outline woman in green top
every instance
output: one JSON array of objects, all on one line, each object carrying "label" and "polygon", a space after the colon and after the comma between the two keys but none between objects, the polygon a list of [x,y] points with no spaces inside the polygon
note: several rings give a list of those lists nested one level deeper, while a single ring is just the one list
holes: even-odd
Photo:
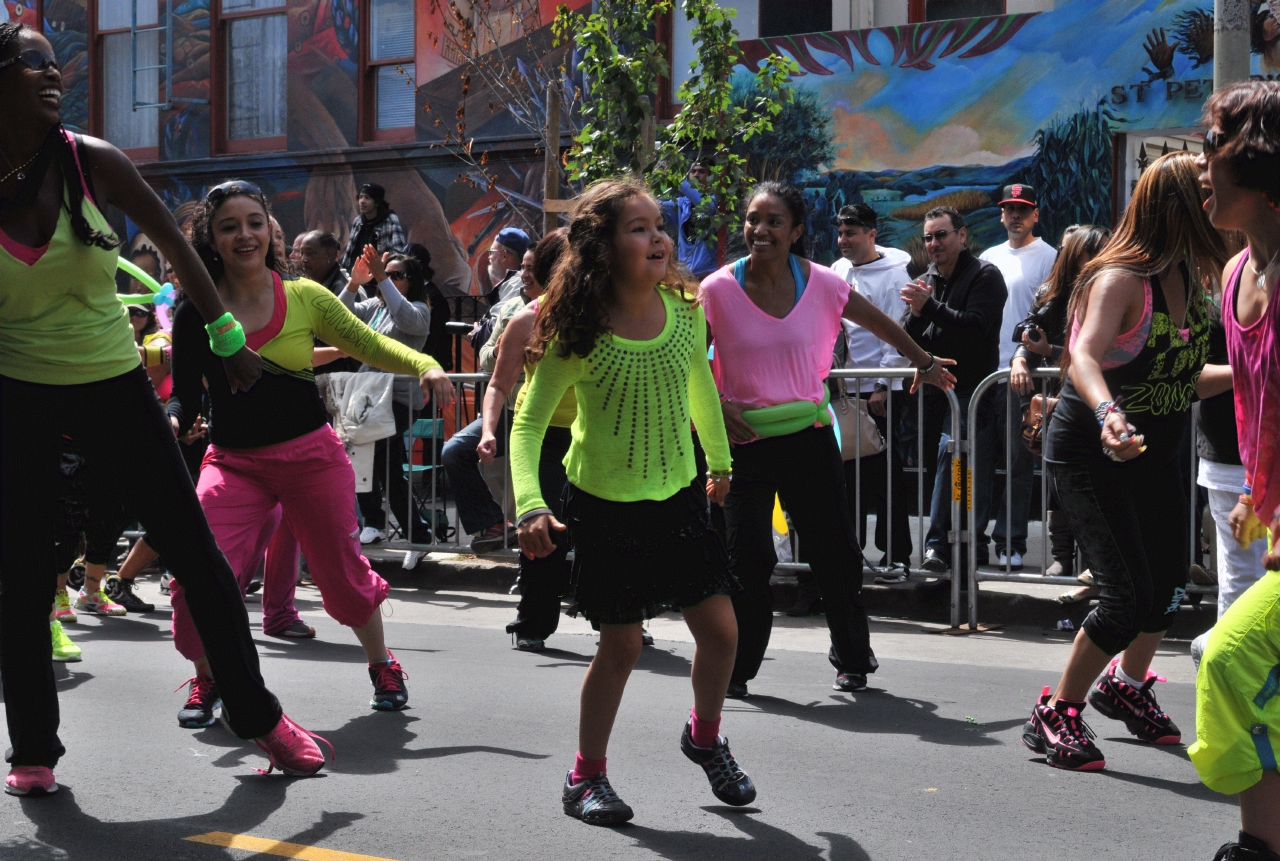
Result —
[{"label": "woman in green top", "polygon": [[65,750],[57,735],[59,720],[48,615],[56,586],[53,533],[61,436],[73,436],[89,460],[101,465],[103,479],[146,527],[150,541],[185,584],[197,626],[221,685],[231,727],[240,737],[251,738],[287,773],[313,773],[325,760],[306,732],[288,719],[262,679],[246,613],[233,573],[216,544],[200,508],[174,435],[139,359],[127,313],[114,293],[119,244],[98,204],[114,204],[156,243],[207,320],[220,321],[210,332],[223,356],[219,370],[234,391],[249,391],[261,373],[262,360],[244,344],[205,270],[167,211],[124,154],[104,141],[70,135],[60,124],[62,76],[50,43],[37,32],[12,23],[0,25],[0,236],[0,602],[0,666],[11,749],[5,790],[12,794],[47,794],[58,789],[52,770]]},{"label": "woman in green top", "polygon": [[[577,202],[569,229],[569,245],[543,297],[529,354],[538,367],[510,435],[521,552],[542,558],[555,550],[551,532],[569,530],[575,549],[574,577],[580,612],[600,628],[600,646],[582,684],[578,756],[562,790],[565,813],[592,824],[611,825],[629,821],[633,812],[612,790],[605,772],[607,743],[626,682],[641,650],[641,622],[673,606],[681,609],[697,644],[693,668],[694,710],[681,738],[682,752],[705,769],[715,795],[726,804],[745,805],[755,798],[754,784],[738,767],[719,729],[721,707],[734,661],[737,631],[729,595],[735,589],[724,548],[708,524],[706,497],[720,505],[729,491],[729,447],[706,354],[706,325],[701,308],[692,302],[692,286],[677,268],[658,205],[646,187],[636,181],[612,180],[593,184]],[[545,430],[567,389],[574,387],[578,408],[565,465],[569,482],[563,500],[564,524],[554,517],[541,495],[538,468]],[[691,419],[698,426],[710,468],[705,497],[696,484]]]}]

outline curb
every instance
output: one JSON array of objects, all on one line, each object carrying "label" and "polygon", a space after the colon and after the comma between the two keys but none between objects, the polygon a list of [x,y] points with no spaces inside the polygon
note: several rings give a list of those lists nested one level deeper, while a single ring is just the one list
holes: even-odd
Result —
[{"label": "curb", "polygon": [[[401,567],[407,546],[393,542],[365,546],[362,551],[376,571],[394,586],[432,591],[469,591],[509,594],[516,583],[518,570],[514,551],[483,555],[436,553],[424,557],[412,571]],[[945,624],[950,622],[950,589],[946,581],[924,581],[916,579],[902,585],[877,585],[872,582],[873,572],[866,571],[861,595],[862,603],[869,615]],[[1069,605],[1031,595],[998,591],[984,591],[980,605],[980,624],[1055,629],[1060,621],[1069,620],[1077,631],[1090,610],[1089,602]],[[1182,605],[1168,634],[1171,639],[1192,639],[1210,628],[1216,620],[1216,601],[1207,601],[1198,606]],[[793,573],[775,573],[770,581],[775,611],[785,611],[796,603],[797,583]],[[962,596],[961,619],[967,619],[967,600]]]}]

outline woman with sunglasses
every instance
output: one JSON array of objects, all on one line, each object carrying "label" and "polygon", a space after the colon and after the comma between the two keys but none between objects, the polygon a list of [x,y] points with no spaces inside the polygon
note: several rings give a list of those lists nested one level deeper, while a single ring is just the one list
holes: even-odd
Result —
[{"label": "woman with sunglasses", "polygon": [[[417,378],[422,394],[445,406],[453,402],[453,388],[436,361],[372,330],[355,317],[329,290],[316,282],[281,273],[287,262],[273,244],[269,204],[259,187],[237,179],[211,188],[192,222],[192,243],[225,304],[244,323],[248,346],[261,353],[265,373],[252,390],[236,394],[218,372],[219,359],[202,333],[207,323],[199,307],[189,302],[178,311],[174,325],[174,393],[167,410],[179,435],[192,423],[206,379],[214,422],[196,491],[214,533],[233,570],[243,570],[259,546],[265,518],[278,504],[303,553],[328,613],[340,623],[352,628],[366,655],[375,692],[370,707],[380,710],[399,710],[407,705],[405,674],[385,644],[380,607],[390,588],[360,553],[359,531],[352,503],[356,483],[347,455],[332,427],[314,380],[313,347],[316,338],[371,366]],[[181,576],[177,576],[171,594],[175,647],[196,665],[192,693],[203,690],[211,713],[222,686],[216,667],[211,668],[192,626]]]},{"label": "woman with sunglasses", "polygon": [[[431,312],[426,303],[427,293],[421,263],[412,256],[398,252],[379,255],[373,245],[367,245],[353,267],[350,280],[338,297],[360,320],[375,331],[416,351],[423,351],[431,328]],[[390,505],[405,539],[409,537],[409,521],[413,520],[412,534],[415,543],[425,543],[431,540],[430,525],[422,521],[409,501],[409,484],[402,465],[408,464],[403,436],[409,429],[410,410],[419,414],[426,405],[421,390],[408,379],[398,377],[393,384],[393,410],[396,428],[396,435],[376,443],[372,490],[356,495],[367,527],[385,534],[386,516],[382,506],[388,444],[391,449],[391,472]],[[360,286],[372,280],[377,282],[377,296],[359,301]],[[358,372],[376,372],[378,368],[364,363]],[[323,353],[330,348],[318,348]]]},{"label": "woman with sunglasses", "polygon": [[[1218,229],[1242,231],[1248,246],[1225,265],[1222,312],[1233,382],[1240,455],[1246,470],[1246,485],[1230,518],[1234,538],[1243,546],[1270,533],[1271,544],[1280,530],[1280,453],[1275,442],[1280,433],[1280,304],[1275,301],[1275,287],[1280,281],[1280,82],[1258,81],[1234,85],[1213,94],[1205,105],[1205,123],[1210,127],[1199,159],[1200,183],[1210,192],[1204,210]],[[1209,634],[1197,676],[1197,741],[1187,751],[1203,782],[1215,791],[1239,796],[1241,826],[1237,841],[1222,846],[1216,857],[1225,861],[1280,861],[1280,771],[1276,770],[1280,741],[1280,693],[1276,684],[1280,653],[1280,557],[1273,549],[1263,560],[1266,570],[1254,572],[1259,578],[1226,608]]]},{"label": "woman with sunglasses", "polygon": [[211,281],[165,207],[125,155],[105,141],[72,136],[60,125],[61,73],[48,40],[22,25],[2,24],[0,32],[0,206],[0,668],[11,749],[5,791],[22,795],[46,794],[58,789],[52,770],[65,750],[57,735],[59,717],[47,616],[55,594],[54,524],[61,435],[80,435],[85,414],[95,416],[93,432],[76,438],[87,457],[97,463],[123,505],[140,518],[173,571],[185,581],[194,618],[229,707],[229,725],[238,736],[253,740],[286,774],[313,774],[325,760],[305,730],[286,717],[262,679],[246,612],[233,575],[204,518],[176,442],[140,360],[126,312],[114,293],[119,244],[99,206],[113,203],[144,231],[173,265],[203,316],[217,323],[209,331],[222,357],[213,372],[235,391],[250,391],[261,373],[261,359],[246,347]]}]

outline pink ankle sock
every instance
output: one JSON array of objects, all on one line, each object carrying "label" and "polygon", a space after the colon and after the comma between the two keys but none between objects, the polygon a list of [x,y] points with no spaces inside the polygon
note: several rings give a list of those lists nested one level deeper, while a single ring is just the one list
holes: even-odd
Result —
[{"label": "pink ankle sock", "polygon": [[572,782],[576,784],[586,780],[606,773],[607,757],[597,760],[585,759],[579,751],[575,758],[575,763],[572,775]]},{"label": "pink ankle sock", "polygon": [[718,738],[721,721],[718,717],[715,721],[705,721],[699,718],[693,710],[691,710],[692,730],[693,743],[699,747],[709,748],[714,746]]}]

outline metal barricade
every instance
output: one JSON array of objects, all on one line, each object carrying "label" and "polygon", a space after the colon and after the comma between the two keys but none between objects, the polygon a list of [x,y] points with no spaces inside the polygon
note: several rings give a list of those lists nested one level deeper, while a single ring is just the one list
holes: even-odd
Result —
[{"label": "metal barricade", "polygon": [[[977,564],[977,544],[966,535],[961,538],[968,543],[969,613],[970,631],[978,628],[979,582],[1013,582],[1046,585],[1081,586],[1081,582],[1075,577],[1063,577],[1013,572],[1008,562],[1002,570],[979,571]],[[970,464],[970,471],[966,479],[971,486],[974,479],[971,469],[976,462],[974,444],[978,411],[982,399],[992,387],[1009,379],[1010,369],[1002,369],[988,376],[975,389],[969,402],[968,433],[962,444]],[[1012,533],[1013,446],[1023,444],[1017,430],[1021,421],[1014,423],[1015,430],[1005,432],[1004,464],[1006,481],[1002,503],[1005,507],[1007,532]],[[1048,492],[1049,475],[1042,452],[1035,462],[1041,475],[1040,497],[1041,505],[1042,571],[1049,567]],[[1189,510],[1190,527],[1190,561],[1195,559],[1196,519],[1199,515],[1199,507],[1196,503],[1198,458],[1194,443],[1191,447]],[[1039,384],[1039,392],[1048,396],[1048,381],[1059,377],[1059,369],[1052,367],[1032,370],[1031,375]],[[1013,422],[1013,416],[1020,415],[1020,397],[1012,391],[1012,386],[1005,384],[1006,421]],[[1216,595],[1218,587],[1189,584],[1187,592]],[[970,530],[977,528],[970,519]],[[978,524],[981,528],[985,533],[985,524]],[[1011,553],[1012,547],[1006,547],[1006,552]],[[983,481],[989,476],[978,476]],[[969,504],[974,504],[970,493]]]},{"label": "metal barricade", "polygon": [[[469,552],[471,548],[462,542],[463,531],[456,507],[443,500],[443,479],[436,438],[424,439],[422,471],[414,475],[414,430],[418,415],[410,409],[408,451],[408,510],[412,512],[425,506],[433,522],[437,508],[444,509],[457,538],[443,542],[434,528],[428,542],[413,534],[413,522],[401,526],[405,549],[422,551]],[[951,510],[952,528],[947,537],[951,548],[951,572],[928,572],[928,575],[951,581],[951,624],[958,627],[960,620],[960,506],[961,494],[959,446],[962,417],[954,391],[945,393],[950,410],[951,420],[949,450],[953,455]],[[936,450],[925,451],[923,429],[924,387],[916,395],[921,428],[916,437],[918,560],[923,561],[926,511],[934,488],[925,486],[926,464],[937,458]],[[449,374],[456,393],[454,412],[461,428],[464,416],[480,414],[489,374]],[[915,374],[911,368],[833,369],[831,376],[838,379],[901,379],[908,383]],[[861,506],[861,450],[857,454],[854,485],[850,490],[850,502],[862,543],[862,520],[856,516]],[[886,425],[889,430],[888,445],[895,445],[895,401],[908,396],[891,389],[886,404]],[[405,468],[388,457],[385,464],[383,507],[389,525],[391,516],[389,500],[391,470]],[[885,457],[887,508],[892,511],[894,482],[892,457]],[[505,512],[511,499],[510,468],[504,469],[500,504]],[[893,560],[893,525],[891,520],[886,525],[886,558]],[[801,563],[780,563],[777,570],[789,571],[808,570],[808,565]],[[440,427],[443,415],[433,403],[429,412],[433,427]],[[504,427],[505,450],[509,453],[510,421]],[[516,546],[504,537],[503,550],[515,554]],[[419,482],[429,482],[429,494],[426,487],[415,496],[415,488]],[[920,574],[918,564],[912,573]]]}]

